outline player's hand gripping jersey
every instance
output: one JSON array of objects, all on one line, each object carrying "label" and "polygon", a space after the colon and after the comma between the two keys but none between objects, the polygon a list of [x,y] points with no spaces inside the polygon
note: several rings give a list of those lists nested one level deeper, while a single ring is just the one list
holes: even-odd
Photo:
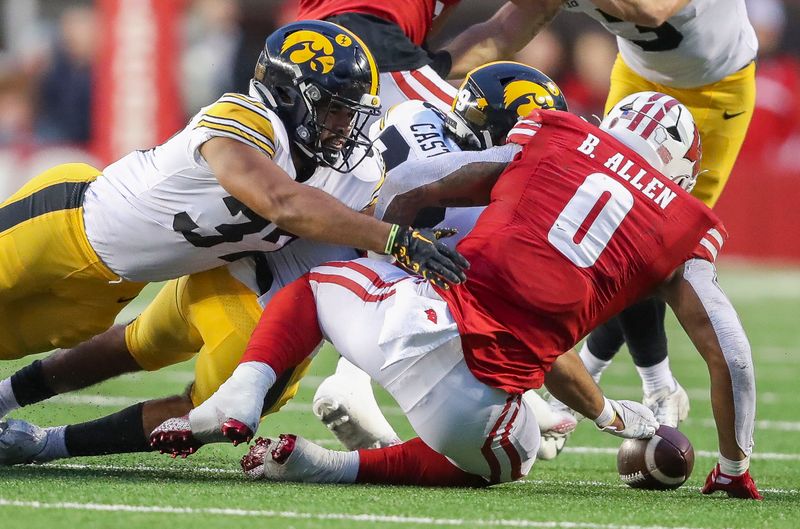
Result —
[{"label": "player's hand gripping jersey", "polygon": [[623,21],[602,11],[590,0],[566,0],[563,5],[568,11],[583,12],[600,22],[610,32],[616,35],[620,53],[625,63],[639,75],[651,81],[675,88],[695,87],[716,82],[749,64],[755,57],[757,49],[756,35],[748,19],[744,0],[693,0],[658,28],[650,28]]},{"label": "player's hand gripping jersey", "polygon": [[[277,250],[295,237],[266,219],[260,217],[231,196],[220,184],[199,152],[199,147],[212,137],[221,136],[240,141],[263,152],[292,177],[297,178],[291,158],[287,131],[275,113],[258,98],[229,93],[199,112],[186,127],[162,145],[146,151],[136,151],[105,168],[102,176],[90,184],[84,202],[87,236],[93,247],[108,266],[123,279],[134,281],[160,281],[221,266],[249,252]],[[359,167],[350,175],[345,176],[329,168],[319,168],[303,183],[323,190],[355,210],[364,207],[363,188],[374,190],[381,176],[378,157],[373,155],[365,161],[366,167]]]},{"label": "player's hand gripping jersey", "polygon": [[561,112],[537,112],[531,117],[543,125],[493,187],[490,203],[471,232],[457,247],[472,262],[468,282],[450,291],[441,291],[457,321],[468,366],[478,379],[490,385],[515,393],[539,387],[550,364],[599,324],[650,291],[688,258],[697,257],[713,261],[726,235],[716,215],[647,164],[644,159],[606,133],[575,116]]}]

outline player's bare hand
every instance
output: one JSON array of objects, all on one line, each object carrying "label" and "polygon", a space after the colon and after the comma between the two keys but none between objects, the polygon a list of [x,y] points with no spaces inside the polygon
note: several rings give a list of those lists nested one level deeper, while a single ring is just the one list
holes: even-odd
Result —
[{"label": "player's bare hand", "polygon": [[717,491],[724,491],[728,497],[734,498],[762,500],[763,498],[759,492],[755,483],[748,470],[740,476],[733,476],[727,475],[721,472],[719,464],[717,464],[707,477],[705,483],[701,489],[702,494],[711,494]]},{"label": "player's bare hand", "polygon": [[412,272],[422,276],[438,286],[447,287],[448,284],[458,284],[466,281],[465,270],[469,268],[469,263],[461,254],[441,243],[438,239],[454,235],[457,230],[449,229],[417,229],[407,226],[395,226],[387,244],[387,251],[397,259],[399,263]]}]

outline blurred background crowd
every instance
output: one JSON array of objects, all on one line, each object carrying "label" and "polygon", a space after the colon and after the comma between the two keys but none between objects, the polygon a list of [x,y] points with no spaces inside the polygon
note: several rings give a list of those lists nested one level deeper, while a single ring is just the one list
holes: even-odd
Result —
[{"label": "blurred background crowd", "polygon": [[[130,0],[126,3],[151,4],[152,14],[127,5],[124,0],[67,1],[61,0],[0,0],[0,196],[6,197],[30,177],[58,162],[84,160],[101,167],[130,148],[149,148],[180,128],[188,117],[226,91],[245,91],[265,36],[281,24],[292,20],[296,0]],[[800,216],[790,205],[800,208],[800,80],[800,32],[790,31],[800,20],[800,0],[747,0],[748,12],[760,40],[757,76],[757,107],[737,166],[719,205],[719,212],[732,233],[733,254],[800,263]],[[554,78],[566,94],[572,111],[586,116],[601,115],[609,85],[609,73],[616,54],[616,41],[589,17],[564,12],[517,56],[517,60],[533,65]],[[431,47],[447,40],[468,24],[487,19],[503,0],[464,0]],[[174,91],[157,89],[156,122],[105,118],[127,104],[133,115],[162,77],[174,77]],[[150,55],[125,57],[125,48],[117,42],[125,38],[149,50]],[[103,82],[97,70],[112,51],[122,55]],[[131,10],[116,28],[107,27],[111,11]],[[766,239],[762,233],[779,229],[785,236]],[[157,34],[165,25],[171,30],[168,39]],[[127,103],[119,102],[117,94],[132,93]],[[137,129],[151,129],[155,135],[135,134]],[[782,206],[772,202],[775,195],[783,197]],[[142,80],[148,76],[156,78],[150,85]],[[160,20],[157,26],[148,23],[150,18]]]}]

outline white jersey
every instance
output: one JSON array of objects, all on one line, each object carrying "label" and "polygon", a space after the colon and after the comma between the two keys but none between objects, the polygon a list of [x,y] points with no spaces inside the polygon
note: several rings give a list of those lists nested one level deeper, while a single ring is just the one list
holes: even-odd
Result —
[{"label": "white jersey", "polygon": [[744,67],[755,59],[758,45],[755,32],[748,19],[744,0],[691,0],[687,5],[658,28],[649,28],[622,21],[602,11],[590,0],[565,0],[565,10],[585,13],[600,22],[607,30],[616,35],[621,57],[632,70],[647,80],[677,88],[690,88],[717,82]]},{"label": "white jersey", "polygon": [[231,275],[255,293],[262,308],[266,305],[273,296],[283,287],[307,273],[310,269],[330,261],[343,261],[355,259],[360,257],[357,251],[350,247],[341,246],[302,239],[297,239],[289,243],[278,251],[261,253],[235,262],[227,266]]},{"label": "white jersey", "polygon": [[[376,148],[382,153],[387,167],[387,184],[381,191],[375,213],[376,217],[382,218],[388,205],[394,196],[433,181],[443,175],[438,170],[437,159],[441,155],[462,150],[445,131],[445,115],[431,104],[420,101],[407,101],[390,109],[379,123],[374,124],[369,135],[374,139]],[[459,233],[441,241],[453,248],[471,230],[484,207],[455,208],[427,208],[422,210],[413,223],[417,227],[439,227],[456,228]],[[487,161],[496,161],[496,155],[506,162],[506,148],[492,148]],[[448,163],[446,170],[452,170]],[[483,154],[475,153],[482,159]]]},{"label": "white jersey", "polygon": [[[277,250],[295,237],[245,207],[222,187],[199,152],[200,146],[211,137],[220,136],[236,139],[263,152],[293,178],[297,179],[291,156],[288,134],[279,117],[256,98],[230,92],[199,112],[186,127],[163,144],[153,149],[131,153],[104,169],[102,176],[90,184],[83,203],[86,233],[91,245],[109,268],[122,278],[132,281],[157,281],[170,279],[220,266],[252,252]],[[318,169],[303,183],[325,191],[353,209],[362,209],[371,199],[384,172],[378,155],[368,157],[348,176],[326,167]]]}]

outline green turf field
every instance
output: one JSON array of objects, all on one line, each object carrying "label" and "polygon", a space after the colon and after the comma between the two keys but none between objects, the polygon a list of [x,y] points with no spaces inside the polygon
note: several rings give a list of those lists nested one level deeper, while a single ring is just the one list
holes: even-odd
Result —
[{"label": "green turf field", "polygon": [[[721,283],[737,307],[753,345],[759,394],[753,474],[766,499],[760,503],[701,496],[697,490],[715,461],[716,436],[712,424],[705,366],[670,319],[671,365],[693,401],[689,420],[681,427],[694,444],[697,457],[694,475],[682,488],[668,493],[630,490],[619,481],[615,468],[616,438],[597,432],[591,424],[582,423],[558,460],[536,464],[525,481],[481,490],[444,490],[366,486],[310,486],[251,482],[238,473],[238,458],[247,450],[242,447],[207,447],[185,461],[154,454],[75,459],[41,466],[0,468],[0,528],[139,528],[170,527],[198,529],[254,526],[290,528],[431,527],[436,526],[566,528],[570,529],[741,528],[800,528],[800,415],[794,405],[800,380],[800,270],[762,269],[729,265],[721,268]],[[121,378],[91,389],[15,413],[45,426],[92,419],[144,399],[179,392],[192,378],[191,364],[158,372]],[[310,413],[310,400],[320,379],[331,370],[336,358],[330,350],[322,352],[296,399],[262,425],[260,435],[294,432],[334,448],[337,443]],[[608,396],[618,398],[640,398],[639,381],[626,353],[606,373],[602,382]],[[381,393],[385,413],[403,437],[413,434],[393,401]],[[0,379],[10,375],[22,362],[0,364]],[[141,310],[144,301],[131,308]]]}]

